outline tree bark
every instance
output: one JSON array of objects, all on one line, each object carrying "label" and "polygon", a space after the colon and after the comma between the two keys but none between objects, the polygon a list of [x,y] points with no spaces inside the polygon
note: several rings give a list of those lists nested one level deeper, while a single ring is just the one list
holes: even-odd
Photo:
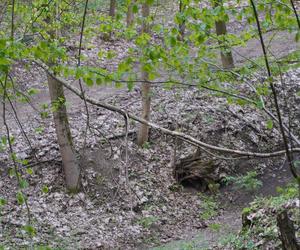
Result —
[{"label": "tree bark", "polygon": [[[148,74],[147,72],[143,70],[143,64],[142,66],[142,81],[143,79],[142,88],[142,118],[148,121],[150,120],[151,102],[151,96],[150,83],[146,82],[148,81]],[[141,146],[146,142],[148,141],[149,137],[149,126],[145,124],[141,124],[140,127],[138,134],[137,142],[139,146]],[[150,29],[149,25],[146,19],[149,17],[150,12],[150,8],[148,4],[146,3],[145,2],[142,6],[142,14],[143,18],[142,31],[144,33],[149,33]]]},{"label": "tree bark", "polygon": [[[109,13],[110,18],[111,16],[111,21],[113,22],[115,18],[116,12],[117,1],[115,0],[110,0]],[[111,40],[113,32],[111,29],[108,33],[104,33],[103,38],[105,40]]]},{"label": "tree bark", "polygon": [[[183,41],[185,36],[185,20],[181,20],[179,24],[179,35],[178,40]],[[179,5],[179,12],[182,16],[183,11],[184,13],[185,6],[186,5],[184,5],[182,0],[180,0]]]},{"label": "tree bark", "polygon": [[[221,47],[221,53],[220,51],[222,64],[224,69],[230,69],[234,68],[234,63],[232,55],[232,53],[229,49],[231,48],[226,48],[221,40],[218,41],[218,42]],[[227,34],[226,24],[225,21],[216,21],[215,24],[216,32],[217,36],[223,36]],[[215,0],[214,3],[214,7],[221,6],[222,4],[222,0]]]},{"label": "tree bark", "polygon": [[115,17],[116,11],[116,3],[117,5],[116,0],[110,0],[109,17],[110,15],[113,19]]},{"label": "tree bark", "polygon": [[127,27],[130,27],[132,24],[134,20],[133,6],[135,2],[136,1],[132,0],[131,1],[128,5],[127,10],[127,14],[126,19]]},{"label": "tree bark", "polygon": [[80,169],[78,164],[70,130],[65,102],[65,98],[64,94],[63,85],[58,81],[49,75],[48,76],[48,84],[49,90],[53,111],[54,121],[56,132],[58,142],[62,159],[62,161],[65,177],[66,185],[67,189],[71,192],[77,192],[80,187]]},{"label": "tree bark", "polygon": [[286,210],[283,211],[277,215],[277,224],[280,232],[280,236],[282,243],[282,249],[285,250],[300,250],[300,245],[297,243],[295,235],[295,230],[292,222],[289,218]]}]

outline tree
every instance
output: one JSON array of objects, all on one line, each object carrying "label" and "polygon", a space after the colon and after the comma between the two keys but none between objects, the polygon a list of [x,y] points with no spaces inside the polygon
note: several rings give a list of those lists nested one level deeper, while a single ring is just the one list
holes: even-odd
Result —
[{"label": "tree", "polygon": [[110,20],[109,21],[109,32],[105,33],[103,37],[105,41],[106,40],[110,40],[112,36],[113,27],[113,23],[116,15],[116,11],[117,1],[115,0],[110,0],[109,13]]},{"label": "tree", "polygon": [[68,120],[68,116],[65,104],[65,97],[63,88],[62,84],[53,77],[48,74],[48,83],[50,98],[51,100],[56,134],[58,142],[64,170],[66,185],[67,189],[72,192],[78,191],[80,184],[80,169],[76,157],[76,153],[74,147],[71,133]]},{"label": "tree", "polygon": [[[67,110],[65,105],[66,99],[64,93],[63,85],[52,76],[48,75],[48,85],[53,115],[57,139],[59,146],[65,177],[66,185],[67,189],[71,192],[78,192],[80,185],[80,168],[77,161],[71,133],[68,118]],[[52,41],[56,39],[56,35],[60,33],[56,30],[59,28],[54,28],[50,27],[48,31],[49,35],[49,39],[48,43],[51,44]],[[49,59],[48,64],[55,67],[57,60],[53,59]],[[49,13],[45,19],[45,23],[51,24],[51,19]],[[56,2],[54,8],[56,14],[60,4]],[[50,8],[49,11],[53,11]]]},{"label": "tree", "polygon": [[112,17],[113,20],[116,14],[116,7],[117,3],[116,0],[110,0],[110,1],[109,16]]},{"label": "tree", "polygon": [[[144,67],[146,65],[142,63],[141,68],[142,68],[141,73],[141,78],[143,82],[142,85],[142,118],[148,121],[150,120],[151,102],[151,97],[150,84],[148,81],[148,74]],[[143,19],[142,28],[142,33],[149,33],[150,29],[149,24],[147,19],[148,19],[150,12],[150,7],[148,3],[143,3],[142,8],[142,15]],[[148,141],[149,135],[149,126],[145,124],[141,124],[138,133],[137,143],[141,146],[146,142]]]},{"label": "tree", "polygon": [[185,23],[184,10],[186,6],[185,5],[183,2],[183,0],[180,0],[179,3],[179,32],[178,40],[182,41],[184,40],[185,32]]},{"label": "tree", "polygon": [[133,9],[135,2],[135,0],[129,0],[127,7],[126,19],[127,27],[131,26],[134,20],[134,13]]},{"label": "tree", "polygon": [[[216,33],[219,38],[219,40],[218,41],[221,48],[221,52],[220,52],[223,68],[228,69],[234,68],[234,63],[231,51],[225,44],[225,39],[224,39],[227,33],[226,24],[224,20],[219,20],[215,22],[215,25]],[[214,7],[217,8],[222,7],[222,0],[214,0]]]}]

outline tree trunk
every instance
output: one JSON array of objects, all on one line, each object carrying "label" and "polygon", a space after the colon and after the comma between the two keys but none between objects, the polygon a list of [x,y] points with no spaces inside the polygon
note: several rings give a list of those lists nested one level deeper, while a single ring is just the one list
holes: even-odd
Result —
[{"label": "tree trunk", "polygon": [[53,111],[54,120],[57,138],[61,154],[66,184],[67,189],[71,192],[77,192],[80,187],[80,170],[79,166],[77,162],[76,155],[72,140],[65,103],[65,99],[64,92],[62,84],[55,80],[55,79],[48,75],[48,84],[49,90]]},{"label": "tree trunk", "polygon": [[[111,17],[111,21],[113,22],[115,18],[116,13],[116,9],[117,1],[115,0],[110,0],[109,15]],[[104,33],[103,38],[105,41],[110,40],[111,40],[113,31],[111,29],[108,33]]]},{"label": "tree trunk", "polygon": [[[221,50],[220,55],[221,53],[221,58],[222,64],[224,69],[230,69],[234,68],[234,63],[231,51],[230,52],[230,48],[226,48],[221,40],[223,39],[219,40],[219,45],[221,46]],[[227,34],[226,24],[225,21],[216,21],[215,24],[216,30],[216,34],[219,36],[223,36]],[[215,0],[214,3],[215,7],[222,5],[222,0]]]},{"label": "tree trunk", "polygon": [[[183,41],[185,36],[185,20],[181,20],[179,24],[179,35],[178,40]],[[181,0],[179,3],[179,12],[182,16],[183,11],[184,13],[185,5],[183,3],[183,1]]]},{"label": "tree trunk", "polygon": [[133,6],[135,2],[136,1],[132,0],[128,5],[127,10],[127,14],[126,19],[127,27],[130,27],[132,24],[134,20]]},{"label": "tree trunk", "polygon": [[116,0],[110,0],[109,17],[110,15],[113,19],[115,17],[116,11]]},{"label": "tree trunk", "polygon": [[[142,80],[144,81],[142,84],[142,118],[148,121],[150,120],[150,116],[151,96],[150,83],[146,82],[148,81],[148,73],[146,72],[142,69]],[[146,142],[148,141],[149,137],[149,126],[141,123],[140,128],[138,134],[137,142],[139,146],[141,146]],[[145,2],[142,6],[142,13],[143,17],[142,32],[150,33],[149,32],[150,28],[148,23],[146,19],[147,19],[150,13],[150,8],[148,4],[146,3]]]},{"label": "tree trunk", "polygon": [[283,211],[277,215],[277,224],[279,228],[280,236],[282,243],[282,249],[285,250],[300,250],[300,245],[297,243],[295,235],[295,230],[292,222],[289,218],[286,210]]}]

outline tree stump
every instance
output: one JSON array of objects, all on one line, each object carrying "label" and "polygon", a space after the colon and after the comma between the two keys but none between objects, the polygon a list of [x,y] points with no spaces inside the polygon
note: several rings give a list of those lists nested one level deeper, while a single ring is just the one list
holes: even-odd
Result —
[{"label": "tree stump", "polygon": [[218,174],[216,172],[218,165],[212,160],[202,160],[200,156],[196,157],[193,155],[185,158],[181,159],[175,164],[173,173],[174,177],[178,183],[185,187],[193,188],[199,191],[203,192],[209,189],[215,185],[219,185],[217,183],[219,180]]},{"label": "tree stump", "polygon": [[292,221],[289,219],[288,214],[286,210],[283,211],[277,215],[277,224],[279,229],[281,241],[282,241],[282,248],[285,250],[300,250],[300,245],[298,244],[296,239],[294,226]]}]

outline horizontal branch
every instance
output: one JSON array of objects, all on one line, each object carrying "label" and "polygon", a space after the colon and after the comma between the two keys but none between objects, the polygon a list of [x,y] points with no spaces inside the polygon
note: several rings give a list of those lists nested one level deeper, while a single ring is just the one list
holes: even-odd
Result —
[{"label": "horizontal branch", "polygon": [[[264,158],[280,156],[285,154],[286,152],[284,149],[279,151],[262,153],[245,151],[238,150],[221,147],[215,146],[201,141],[191,136],[181,132],[169,130],[154,123],[143,119],[133,114],[115,106],[99,101],[89,96],[85,95],[86,101],[91,104],[120,114],[125,117],[129,117],[131,119],[140,123],[145,124],[166,134],[177,137],[188,143],[193,145],[203,147],[212,150],[224,153],[241,155],[243,156]],[[52,72],[45,64],[38,62],[34,62],[38,65],[44,69],[46,73],[55,79],[59,82],[66,88],[72,92],[79,97],[83,98],[81,91],[62,78],[58,77],[54,74]],[[300,152],[300,148],[294,148],[289,150],[291,152]]]}]

